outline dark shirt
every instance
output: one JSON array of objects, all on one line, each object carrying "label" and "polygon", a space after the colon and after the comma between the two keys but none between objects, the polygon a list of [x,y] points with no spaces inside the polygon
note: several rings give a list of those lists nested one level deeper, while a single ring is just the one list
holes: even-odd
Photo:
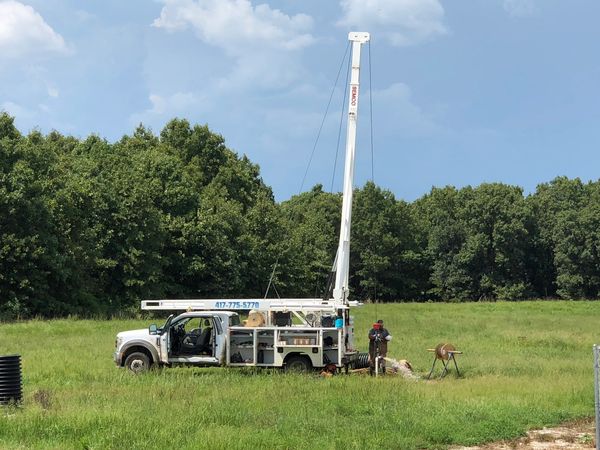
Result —
[{"label": "dark shirt", "polygon": [[390,334],[387,329],[383,328],[381,328],[378,330],[372,328],[369,332],[368,336],[370,341],[371,340],[375,340],[375,337],[379,334],[382,340],[386,340],[384,339],[390,335]]}]

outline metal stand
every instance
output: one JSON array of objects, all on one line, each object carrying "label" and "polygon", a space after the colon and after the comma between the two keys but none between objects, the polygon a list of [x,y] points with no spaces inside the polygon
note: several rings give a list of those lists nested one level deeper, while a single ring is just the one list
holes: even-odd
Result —
[{"label": "metal stand", "polygon": [[457,376],[460,376],[460,373],[455,356],[456,354],[462,354],[462,351],[452,350],[445,350],[441,355],[438,349],[428,349],[428,351],[436,353],[435,354],[431,370],[426,378],[430,379],[434,371],[435,366],[438,360],[442,361],[443,366],[443,370],[439,378],[441,379],[446,376],[449,370],[451,362],[452,361],[456,370]]},{"label": "metal stand", "polygon": [[[377,378],[380,374],[385,376],[386,368],[384,358],[380,353],[381,340],[377,339],[375,342],[375,349],[374,368],[371,365],[370,369],[371,375],[375,375]],[[374,369],[374,373],[373,372]]]}]

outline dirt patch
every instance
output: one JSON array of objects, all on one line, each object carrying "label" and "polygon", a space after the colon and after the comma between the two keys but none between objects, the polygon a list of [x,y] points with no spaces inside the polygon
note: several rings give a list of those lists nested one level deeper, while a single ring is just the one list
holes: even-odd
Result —
[{"label": "dirt patch", "polygon": [[525,437],[512,441],[503,441],[480,446],[468,447],[451,447],[451,450],[512,450],[516,449],[523,450],[544,450],[567,449],[577,450],[580,449],[595,449],[595,445],[594,438],[595,434],[594,421],[590,419],[567,423],[555,428],[544,428],[540,430],[535,430],[529,431]]}]

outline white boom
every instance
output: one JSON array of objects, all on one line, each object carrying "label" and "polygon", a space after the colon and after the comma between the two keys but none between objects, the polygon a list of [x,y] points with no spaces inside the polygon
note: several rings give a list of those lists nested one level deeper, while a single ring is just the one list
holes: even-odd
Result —
[{"label": "white boom", "polygon": [[351,222],[355,152],[357,115],[358,111],[361,46],[370,40],[370,34],[365,32],[351,32],[348,37],[352,44],[352,54],[348,116],[345,164],[342,211],[339,243],[337,253],[336,276],[333,293],[334,300],[340,303],[348,303]]}]

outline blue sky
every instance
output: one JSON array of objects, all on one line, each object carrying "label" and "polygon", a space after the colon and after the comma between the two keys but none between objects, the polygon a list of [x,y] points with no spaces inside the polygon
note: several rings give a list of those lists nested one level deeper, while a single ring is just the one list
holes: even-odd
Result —
[{"label": "blue sky", "polygon": [[[593,0],[485,0],[454,1],[426,0],[87,0],[0,0],[0,109],[15,115],[17,125],[24,133],[34,128],[85,137],[94,132],[112,141],[132,132],[140,121],[158,133],[171,117],[184,117],[222,134],[231,148],[259,164],[265,182],[272,186],[278,201],[297,194],[346,44],[348,31],[370,31],[371,37],[376,182],[409,202],[428,192],[433,186],[477,184],[496,181],[520,185],[527,192],[559,175],[597,180],[600,163],[600,26],[600,2]],[[339,86],[303,189],[319,182],[330,188],[334,161],[343,86]],[[367,71],[363,72],[360,110],[356,184],[361,185],[371,176]],[[341,189],[341,162],[338,166],[334,190]]]}]

